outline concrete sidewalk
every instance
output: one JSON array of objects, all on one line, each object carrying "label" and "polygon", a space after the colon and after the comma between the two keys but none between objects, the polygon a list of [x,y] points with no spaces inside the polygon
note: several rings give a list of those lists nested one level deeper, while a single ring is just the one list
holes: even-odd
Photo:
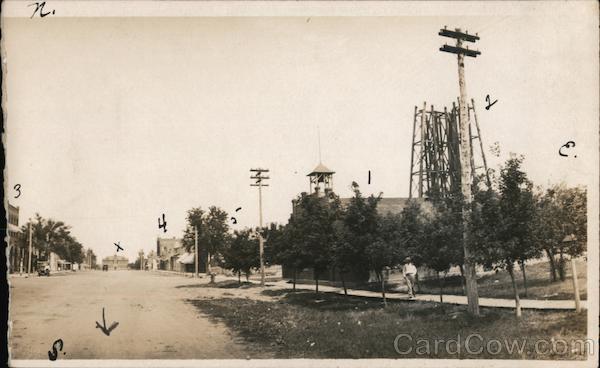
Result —
[{"label": "concrete sidewalk", "polygon": [[[521,299],[521,308],[526,309],[549,310],[575,310],[575,304],[574,300],[543,300]],[[511,308],[515,308],[515,301],[511,299],[487,298],[479,297],[479,305],[483,307]],[[418,294],[415,299],[409,299],[407,294],[393,293],[388,292],[385,297],[390,300],[404,300],[409,301],[414,300],[432,302],[439,302],[440,299],[439,295],[427,294]],[[443,302],[448,304],[463,305],[468,305],[467,296],[451,295],[443,295]],[[375,298],[382,298],[381,292],[376,292],[363,290],[348,289],[348,295],[355,296]],[[278,289],[288,289],[293,286],[286,281],[285,280],[274,282],[268,282],[267,285],[272,285]],[[344,293],[343,288],[319,285],[319,290],[341,294]],[[296,284],[296,289],[309,290],[314,290],[314,285],[302,284]],[[582,299],[581,304],[582,309],[587,309],[587,301]]]},{"label": "concrete sidewalk", "polygon": [[[575,304],[574,300],[543,300],[521,299],[521,309],[548,310],[575,310]],[[415,299],[410,299],[407,294],[394,292],[387,292],[385,297],[389,300],[395,300],[435,302],[440,302],[439,294],[418,294]],[[515,308],[515,301],[512,299],[491,298],[479,297],[479,306],[484,307],[507,308]],[[443,302],[447,304],[462,305],[468,305],[467,296],[455,295],[449,295],[443,294]],[[348,288],[348,295],[353,296],[375,298],[381,298],[382,296],[380,292],[353,289]],[[270,289],[280,290],[292,288],[292,284],[285,280],[271,281],[266,280],[266,287]],[[330,292],[340,294],[344,293],[343,288],[324,285],[319,285],[319,291]],[[180,272],[162,271],[152,271],[165,275],[177,276],[189,278],[193,277],[193,274],[184,274]],[[296,283],[296,290],[314,290],[314,284],[302,284]],[[221,275],[217,275],[216,281],[233,280],[237,281],[237,277]],[[580,303],[582,309],[587,309],[587,301],[582,299]],[[200,274],[199,280],[204,278],[203,283],[207,283],[208,281],[204,274]],[[259,280],[251,278],[249,282],[260,284]]]}]

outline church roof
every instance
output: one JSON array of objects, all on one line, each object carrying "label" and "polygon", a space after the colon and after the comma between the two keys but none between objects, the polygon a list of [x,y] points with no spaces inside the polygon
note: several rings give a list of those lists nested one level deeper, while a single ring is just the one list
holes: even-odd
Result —
[{"label": "church roof", "polygon": [[335,172],[329,169],[321,163],[319,163],[312,172],[307,175],[307,176],[311,176],[315,174],[324,174],[322,173],[330,174],[334,174]]},{"label": "church roof", "polygon": [[[421,198],[415,198],[411,199],[403,197],[395,197],[387,198],[383,197],[385,198],[381,198],[377,206],[377,210],[380,215],[393,214],[397,214],[401,213],[404,208],[412,201],[418,203],[425,212],[432,212],[432,205],[427,201]],[[341,204],[344,206],[348,206],[352,198],[340,198]]]}]

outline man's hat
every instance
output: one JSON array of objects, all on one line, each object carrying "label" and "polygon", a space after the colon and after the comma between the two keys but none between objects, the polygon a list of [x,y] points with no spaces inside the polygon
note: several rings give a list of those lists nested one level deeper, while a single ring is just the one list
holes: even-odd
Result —
[{"label": "man's hat", "polygon": [[404,262],[411,262],[411,258],[410,257],[406,257],[404,260]]}]

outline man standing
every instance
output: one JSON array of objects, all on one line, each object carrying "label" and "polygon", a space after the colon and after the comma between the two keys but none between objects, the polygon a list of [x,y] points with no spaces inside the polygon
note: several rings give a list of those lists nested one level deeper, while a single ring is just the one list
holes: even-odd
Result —
[{"label": "man standing", "polygon": [[415,292],[414,287],[416,281],[417,269],[412,262],[410,257],[406,257],[404,261],[403,272],[407,284],[408,290],[409,298],[414,300],[415,296]]}]

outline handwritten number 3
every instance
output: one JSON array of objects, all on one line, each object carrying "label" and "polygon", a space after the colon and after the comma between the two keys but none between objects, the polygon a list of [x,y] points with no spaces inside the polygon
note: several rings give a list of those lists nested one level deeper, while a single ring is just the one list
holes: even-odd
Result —
[{"label": "handwritten number 3", "polygon": [[18,193],[19,194],[14,197],[15,199],[20,197],[21,193],[20,189],[21,187],[21,185],[20,184],[16,184],[14,187],[14,190],[18,192]]}]

